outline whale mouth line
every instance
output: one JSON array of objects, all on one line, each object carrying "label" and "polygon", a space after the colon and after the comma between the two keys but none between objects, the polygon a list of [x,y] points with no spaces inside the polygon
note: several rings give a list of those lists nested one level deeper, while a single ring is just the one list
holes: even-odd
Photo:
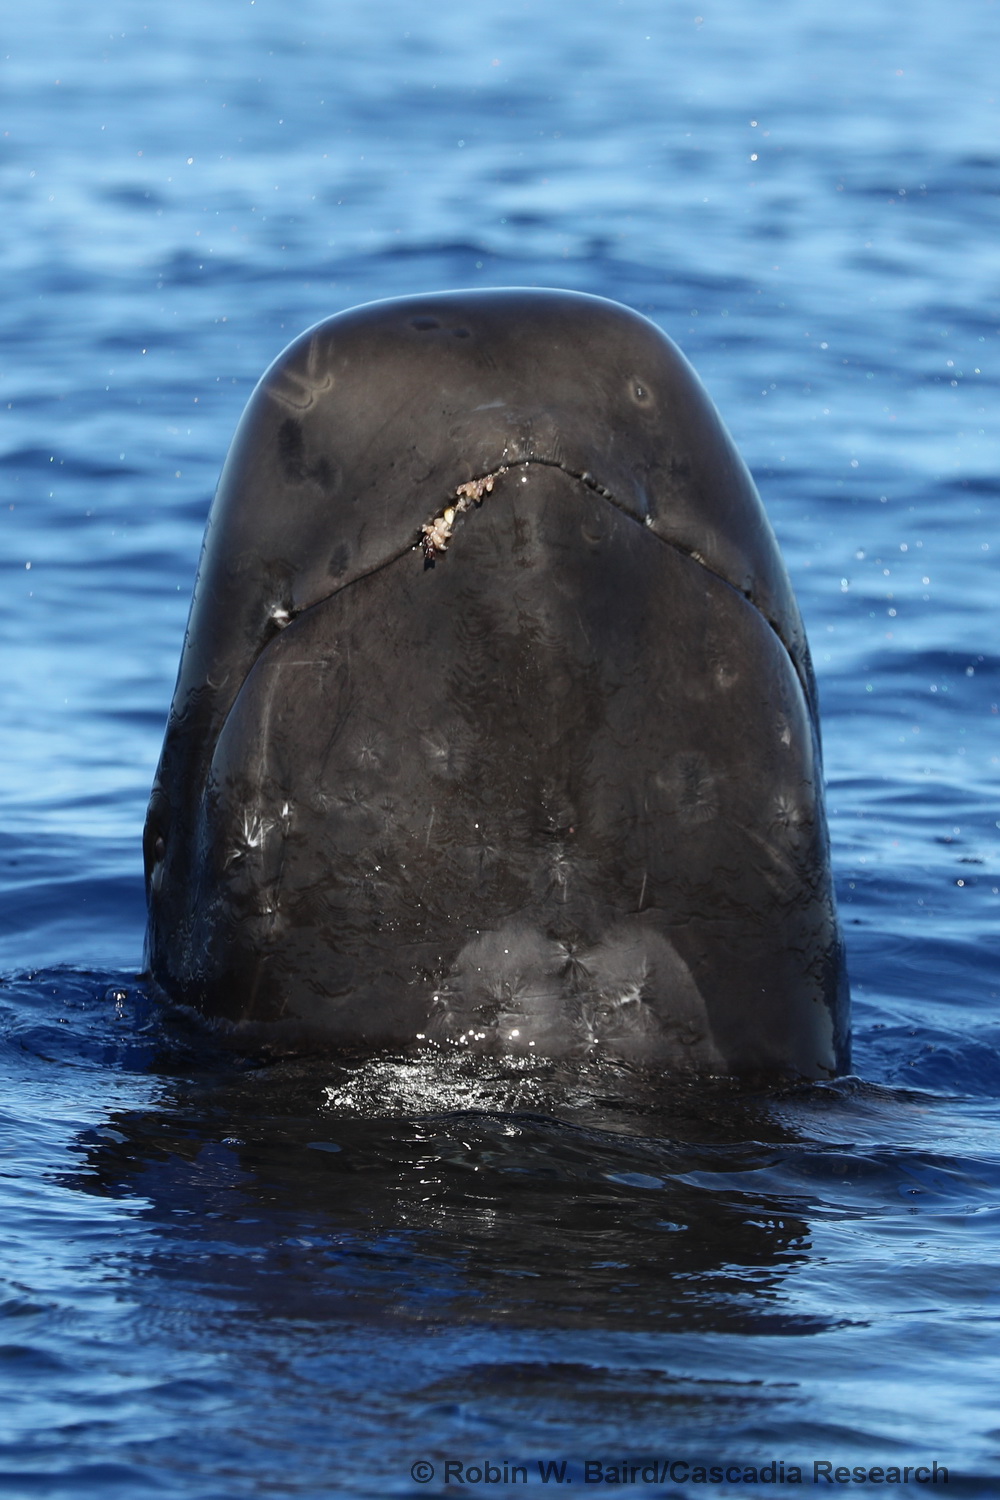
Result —
[{"label": "whale mouth line", "polygon": [[609,503],[631,522],[649,532],[655,541],[694,563],[749,604],[779,640],[807,697],[810,690],[795,655],[776,624],[761,609],[748,589],[741,588],[712,566],[698,550],[657,532],[648,513],[642,518],[587,470],[579,470],[558,459],[537,453],[513,459],[501,459],[495,467],[458,485],[441,508],[401,545],[366,569],[353,575],[338,587],[299,610],[277,609],[271,616],[274,632],[262,643],[261,651],[287,626],[343,591],[376,574],[417,550],[423,551],[425,568],[431,568],[449,550],[454,524],[460,515],[481,506],[493,491],[498,480],[515,470],[537,466],[557,469]]},{"label": "whale mouth line", "polygon": [[536,466],[555,468],[605,500],[632,522],[650,531],[656,541],[689,558],[742,597],[766,619],[748,591],[741,589],[716,570],[698,550],[655,532],[650,515],[640,516],[587,470],[578,470],[557,459],[533,454],[501,463],[493,470],[456,487],[452,496],[431,520],[422,525],[418,534],[408,547],[399,551],[370,571],[375,571],[418,547],[423,549],[426,565],[431,566],[447,550],[455,521],[459,515],[482,504],[487,494],[493,491],[496,481],[511,471]]},{"label": "whale mouth line", "polygon": [[809,688],[794,654],[775,623],[765,614],[747,589],[742,589],[712,566],[696,548],[683,545],[680,541],[663,536],[654,529],[650,513],[641,518],[589,471],[575,469],[558,459],[533,454],[500,464],[496,469],[458,486],[446,505],[429,521],[423,524],[417,537],[410,547],[395,554],[388,562],[395,561],[407,551],[420,547],[424,551],[425,567],[433,567],[438,558],[447,551],[455,520],[463,513],[482,504],[487,494],[492,493],[496,481],[514,469],[536,466],[556,468],[608,502],[630,521],[651,532],[656,541],[694,562],[748,603],[774,633],[788,657],[805,694],[809,698]]}]

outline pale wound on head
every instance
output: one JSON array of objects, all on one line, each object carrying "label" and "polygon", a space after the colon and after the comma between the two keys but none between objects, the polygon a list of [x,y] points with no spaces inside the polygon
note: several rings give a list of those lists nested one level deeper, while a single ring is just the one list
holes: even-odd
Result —
[{"label": "pale wound on head", "polygon": [[489,474],[457,486],[453,497],[440,513],[421,527],[421,544],[427,563],[433,563],[437,556],[446,551],[456,517],[481,502],[485,495],[492,492],[496,480],[508,471],[504,466]]}]

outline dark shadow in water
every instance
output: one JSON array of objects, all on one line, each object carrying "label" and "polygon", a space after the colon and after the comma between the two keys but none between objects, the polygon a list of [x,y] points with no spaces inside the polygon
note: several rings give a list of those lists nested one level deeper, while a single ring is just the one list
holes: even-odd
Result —
[{"label": "dark shadow in water", "polygon": [[[142,1068],[162,1078],[163,1098],[154,1111],[118,1113],[78,1138],[82,1169],[64,1182],[81,1191],[148,1201],[144,1216],[160,1250],[146,1248],[131,1274],[185,1284],[254,1316],[407,1324],[446,1321],[526,1327],[806,1334],[840,1325],[838,1321],[804,1317],[783,1304],[782,1278],[810,1254],[801,1200],[739,1189],[732,1178],[767,1168],[802,1141],[773,1117],[770,1101],[719,1085],[671,1084],[619,1067],[574,1072],[429,1057],[288,1061],[261,1066],[209,1054],[203,1041],[160,1027],[161,1051]],[[144,1000],[134,994],[125,1002],[147,1016]]]},{"label": "dark shadow in water", "polygon": [[[754,1096],[718,1085],[671,1084],[610,1066],[570,1074],[424,1056],[255,1063],[222,1053],[205,1033],[165,1018],[142,990],[122,976],[52,971],[0,982],[0,1063],[46,1098],[61,1075],[93,1128],[81,1131],[48,1178],[80,1200],[117,1199],[129,1212],[89,1218],[56,1201],[63,1235],[84,1226],[83,1261],[97,1269],[103,1302],[73,1333],[60,1305],[42,1331],[90,1392],[96,1348],[119,1384],[101,1398],[101,1419],[74,1441],[87,1463],[113,1446],[131,1466],[101,1493],[134,1497],[151,1472],[170,1495],[234,1494],[231,1475],[250,1476],[254,1493],[406,1494],[414,1461],[488,1457],[531,1464],[545,1454],[567,1456],[581,1484],[584,1460],[600,1455],[687,1454],[694,1457],[866,1452],[877,1462],[903,1450],[898,1432],[867,1407],[831,1405],[830,1389],[854,1391],[859,1359],[871,1358],[870,1330],[839,1317],[866,1262],[850,1242],[831,1274],[822,1226],[876,1224],[901,1250],[974,1208],[996,1202],[996,1167],[928,1149],[948,1116],[927,1096],[850,1081]],[[891,1312],[925,1306],[927,1267],[922,1251],[908,1272],[904,1255],[884,1302]],[[915,1346],[907,1328],[881,1357],[888,1375]],[[137,1438],[132,1377],[139,1370],[145,1426]],[[967,1146],[956,1117],[943,1147]],[[101,1102],[124,1096],[142,1104],[109,1112]]]}]

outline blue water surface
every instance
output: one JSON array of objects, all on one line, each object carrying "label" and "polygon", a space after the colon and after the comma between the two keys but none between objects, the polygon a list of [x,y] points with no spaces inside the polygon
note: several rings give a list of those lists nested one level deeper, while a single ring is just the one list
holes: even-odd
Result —
[{"label": "blue water surface", "polygon": [[[9,7],[0,48],[3,303],[0,307],[0,1070],[6,1158],[0,1181],[0,1491],[13,1497],[196,1500],[257,1496],[516,1494],[544,1488],[538,1460],[568,1461],[563,1493],[587,1492],[585,1462],[602,1465],[593,1493],[673,1496],[844,1492],[813,1477],[813,1462],[912,1470],[898,1494],[920,1492],[919,1466],[947,1465],[949,1494],[999,1492],[1000,946],[997,351],[1000,334],[1000,8],[991,0],[771,0],[438,1],[116,0]],[[797,587],[819,674],[835,865],[855,1003],[855,1078],[753,1099],[673,1086],[644,1104],[597,1077],[554,1104],[531,1082],[409,1063],[240,1065],[165,1022],[141,984],[140,826],[171,692],[206,509],[238,415],[261,371],[295,333],[341,307],[402,293],[492,284],[566,286],[628,302],[662,325],[696,364],[759,481]],[[720,1481],[625,1472],[655,1459],[730,1466]],[[769,1462],[802,1466],[803,1486],[759,1477]]]}]

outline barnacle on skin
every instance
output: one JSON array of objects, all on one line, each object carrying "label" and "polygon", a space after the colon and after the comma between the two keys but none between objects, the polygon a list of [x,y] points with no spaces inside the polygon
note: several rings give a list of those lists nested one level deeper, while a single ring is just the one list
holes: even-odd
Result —
[{"label": "barnacle on skin", "polygon": [[450,537],[457,508],[449,506],[437,517],[422,526],[422,543],[425,559],[432,562],[436,556],[446,551]]},{"label": "barnacle on skin", "polygon": [[469,502],[480,502],[485,494],[492,492],[496,480],[508,471],[505,465],[487,475],[470,481],[457,487],[455,495],[459,502],[459,509],[467,509]]},{"label": "barnacle on skin", "polygon": [[436,558],[447,550],[456,516],[470,509],[473,504],[480,504],[484,496],[492,491],[496,480],[507,471],[505,466],[496,471],[458,486],[455,490],[453,500],[438,515],[422,525],[420,542],[426,562],[432,565]]}]

